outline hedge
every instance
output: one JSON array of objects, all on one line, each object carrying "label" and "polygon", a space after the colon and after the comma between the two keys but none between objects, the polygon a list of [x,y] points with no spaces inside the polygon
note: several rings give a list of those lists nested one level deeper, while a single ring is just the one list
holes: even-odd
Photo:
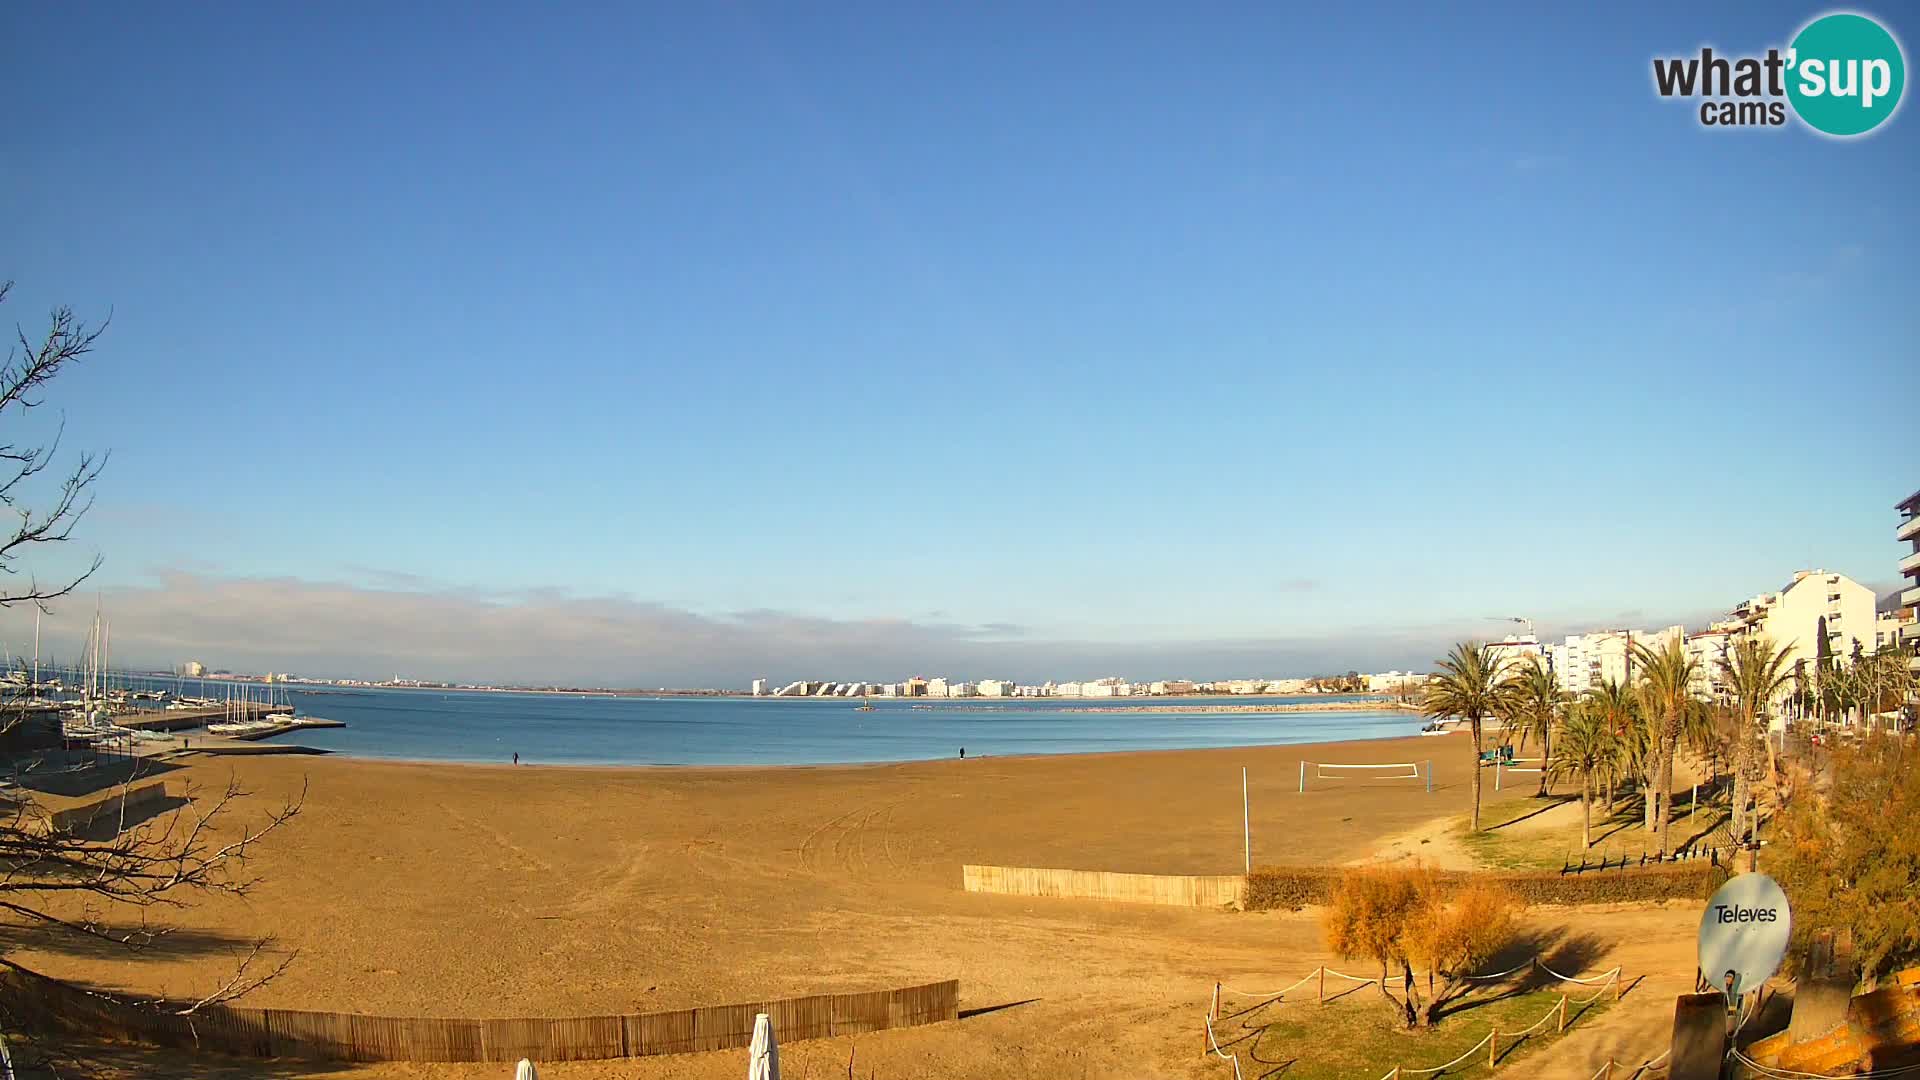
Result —
[{"label": "hedge", "polygon": [[[1674,899],[1705,900],[1727,877],[1726,869],[1698,859],[1685,862],[1568,874],[1557,871],[1521,872],[1442,872],[1442,877],[1454,882],[1491,880],[1507,886],[1528,903],[1571,905]],[[1265,867],[1256,867],[1247,879],[1245,910],[1296,910],[1309,905],[1327,904],[1344,871],[1336,867]]]}]

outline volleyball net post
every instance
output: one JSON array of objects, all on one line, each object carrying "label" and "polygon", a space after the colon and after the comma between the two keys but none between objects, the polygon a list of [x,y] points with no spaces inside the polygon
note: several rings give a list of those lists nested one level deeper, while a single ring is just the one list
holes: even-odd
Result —
[{"label": "volleyball net post", "polygon": [[1307,789],[1309,765],[1313,770],[1313,778],[1320,780],[1359,779],[1384,780],[1411,780],[1422,781],[1426,791],[1431,794],[1433,787],[1431,759],[1420,762],[1380,763],[1320,763],[1301,760],[1297,793],[1304,794]]}]

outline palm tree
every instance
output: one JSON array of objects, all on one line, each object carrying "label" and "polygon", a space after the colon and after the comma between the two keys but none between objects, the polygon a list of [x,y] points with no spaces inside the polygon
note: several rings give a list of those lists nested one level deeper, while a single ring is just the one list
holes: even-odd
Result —
[{"label": "palm tree", "polygon": [[1639,690],[1654,724],[1657,783],[1648,795],[1660,844],[1660,854],[1664,858],[1669,848],[1670,797],[1675,755],[1690,712],[1702,705],[1691,695],[1690,686],[1698,670],[1698,664],[1688,656],[1679,641],[1670,639],[1657,651],[1636,643],[1634,649],[1642,670]]},{"label": "palm tree", "polygon": [[[1719,661],[1722,678],[1731,693],[1740,731],[1735,747],[1735,787],[1732,826],[1737,841],[1748,837],[1742,821],[1749,816],[1750,784],[1755,763],[1753,742],[1757,739],[1766,745],[1768,779],[1773,777],[1776,765],[1773,741],[1765,737],[1764,728],[1768,710],[1796,680],[1795,670],[1788,663],[1789,646],[1776,647],[1764,636],[1740,637]],[[1756,807],[1750,811],[1756,831],[1758,814]]]},{"label": "palm tree", "polygon": [[1558,735],[1553,742],[1553,751],[1548,763],[1549,771],[1558,776],[1575,776],[1580,780],[1583,820],[1583,848],[1591,848],[1591,805],[1594,777],[1604,774],[1611,768],[1618,753],[1618,744],[1602,710],[1591,699],[1574,704],[1560,722]]},{"label": "palm tree", "polygon": [[1639,737],[1644,729],[1639,720],[1638,705],[1629,687],[1615,680],[1604,680],[1600,686],[1589,691],[1585,701],[1607,730],[1614,745],[1605,776],[1607,810],[1610,816],[1614,807],[1616,782],[1625,771],[1638,768],[1646,740]]},{"label": "palm tree", "polygon": [[[1552,761],[1552,732],[1567,703],[1568,695],[1560,689],[1550,669],[1536,657],[1532,662],[1516,666],[1514,677],[1517,691],[1510,706],[1510,712],[1502,716],[1503,728],[1518,729],[1523,750],[1528,735],[1537,735],[1540,741],[1543,761]],[[1551,769],[1542,769],[1539,796],[1548,794]]]},{"label": "palm tree", "polygon": [[1507,664],[1493,648],[1477,641],[1457,644],[1446,657],[1436,661],[1438,671],[1428,682],[1423,707],[1426,715],[1435,719],[1462,717],[1468,721],[1472,734],[1474,751],[1472,831],[1480,830],[1482,723],[1486,717],[1510,715],[1518,692],[1518,685]]}]

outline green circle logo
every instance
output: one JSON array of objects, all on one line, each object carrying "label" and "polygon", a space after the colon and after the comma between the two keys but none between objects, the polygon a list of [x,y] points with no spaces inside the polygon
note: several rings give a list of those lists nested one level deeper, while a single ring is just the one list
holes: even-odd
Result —
[{"label": "green circle logo", "polygon": [[1859,14],[1837,13],[1818,18],[1802,29],[1792,42],[1788,54],[1788,96],[1797,115],[1811,127],[1830,136],[1849,137],[1868,133],[1889,118],[1899,106],[1904,88],[1904,57],[1898,41],[1877,22]]}]

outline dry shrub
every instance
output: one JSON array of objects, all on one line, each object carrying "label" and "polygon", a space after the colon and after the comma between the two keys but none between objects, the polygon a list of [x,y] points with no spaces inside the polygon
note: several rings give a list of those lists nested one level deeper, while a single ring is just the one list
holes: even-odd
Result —
[{"label": "dry shrub", "polygon": [[[1517,917],[1526,903],[1501,884],[1481,878],[1460,881],[1418,862],[1355,868],[1345,872],[1322,918],[1329,947],[1344,957],[1370,959],[1378,965],[1380,994],[1410,1028],[1431,1026],[1443,1006],[1465,993],[1472,985],[1467,978],[1515,940]],[[1395,968],[1402,978],[1402,995],[1396,998],[1386,983]],[[1425,967],[1425,988],[1415,974],[1415,967]]]},{"label": "dry shrub", "polygon": [[[1664,900],[1704,900],[1726,879],[1727,871],[1704,860],[1562,874],[1556,871],[1520,872],[1435,872],[1444,880],[1458,884],[1476,880],[1496,883],[1530,904],[1572,905]],[[1264,867],[1256,867],[1248,877],[1245,906],[1247,910],[1292,910],[1328,904],[1342,881],[1342,869],[1329,867]]]}]

